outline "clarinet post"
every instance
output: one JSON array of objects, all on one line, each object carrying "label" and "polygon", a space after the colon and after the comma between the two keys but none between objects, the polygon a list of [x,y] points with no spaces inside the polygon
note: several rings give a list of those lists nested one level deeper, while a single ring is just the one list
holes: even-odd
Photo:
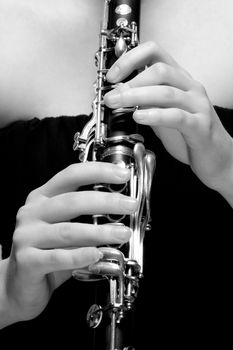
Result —
[{"label": "clarinet post", "polygon": [[[103,102],[104,94],[116,87],[106,82],[106,74],[111,66],[119,57],[139,44],[140,0],[105,0],[104,7],[104,14],[100,36],[99,49],[96,54],[97,76],[95,87],[95,98],[92,105],[93,113],[91,118],[80,133],[75,134],[74,149],[79,151],[79,161],[98,161],[111,162],[130,169],[131,175],[129,182],[123,186],[113,186],[106,184],[95,184],[94,189],[121,193],[138,199],[139,207],[134,214],[121,217],[114,215],[93,215],[93,224],[110,223],[116,225],[128,225],[133,232],[129,242],[119,247],[114,246],[100,247],[104,257],[91,267],[91,271],[86,269],[73,271],[73,278],[84,281],[98,281],[106,278],[110,286],[106,298],[106,305],[93,304],[87,312],[87,319],[89,326],[95,329],[102,323],[106,323],[106,337],[101,347],[107,350],[136,350],[133,344],[125,344],[120,325],[123,319],[127,317],[128,312],[134,308],[134,303],[139,290],[140,280],[143,276],[143,243],[145,232],[150,230],[150,195],[152,180],[155,168],[155,154],[145,149],[143,136],[138,131],[138,127],[132,118],[135,108],[123,108],[112,110],[106,107]],[[135,72],[127,79],[130,79],[139,72]]]}]

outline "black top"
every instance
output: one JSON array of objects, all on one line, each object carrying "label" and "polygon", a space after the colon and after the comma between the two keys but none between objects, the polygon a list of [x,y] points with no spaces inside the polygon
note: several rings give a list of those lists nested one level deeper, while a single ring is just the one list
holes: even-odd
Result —
[{"label": "black top", "polygon": [[[137,301],[136,322],[134,336],[137,345],[135,350],[175,348],[208,347],[220,343],[221,347],[230,335],[230,323],[227,316],[231,319],[232,312],[231,307],[232,293],[230,287],[231,273],[230,269],[232,208],[218,193],[209,189],[198,180],[189,167],[177,161],[168,154],[160,142],[154,135],[150,128],[143,127],[146,147],[154,151],[157,157],[157,164],[151,196],[153,230],[145,234],[145,270]],[[24,203],[29,192],[46,182],[56,173],[70,164],[78,161],[78,154],[72,150],[74,133],[82,128],[86,120],[84,116],[37,119],[16,122],[0,131],[1,187],[1,221],[0,242],[3,247],[4,258],[9,255],[17,211]],[[63,342],[74,349],[92,349],[92,333],[85,324],[86,313],[93,301],[93,288],[88,284],[71,279],[56,290],[44,312],[34,320],[15,324],[7,327],[0,331],[0,342],[9,345],[30,349],[36,346],[53,347],[59,346]],[[217,112],[229,133],[233,134],[233,111],[216,107]]]}]

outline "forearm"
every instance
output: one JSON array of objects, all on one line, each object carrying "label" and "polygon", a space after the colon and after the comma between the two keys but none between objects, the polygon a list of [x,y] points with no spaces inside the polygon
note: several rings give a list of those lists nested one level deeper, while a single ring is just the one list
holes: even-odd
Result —
[{"label": "forearm", "polygon": [[17,322],[17,320],[12,309],[11,309],[7,293],[6,283],[7,269],[9,259],[5,259],[0,261],[0,329],[1,329],[7,326],[16,322]]}]

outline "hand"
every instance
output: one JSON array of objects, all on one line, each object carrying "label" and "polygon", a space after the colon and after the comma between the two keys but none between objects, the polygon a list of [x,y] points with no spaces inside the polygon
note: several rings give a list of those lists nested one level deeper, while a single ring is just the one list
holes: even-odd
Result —
[{"label": "hand", "polygon": [[59,173],[43,186],[30,193],[25,204],[18,212],[16,228],[14,232],[12,250],[9,259],[3,260],[4,264],[0,270],[1,283],[3,279],[4,289],[7,293],[8,316],[0,322],[0,328],[14,322],[31,319],[40,314],[47,304],[54,289],[70,277],[73,270],[85,267],[98,261],[101,257],[101,253],[96,247],[100,245],[121,243],[129,241],[130,235],[130,229],[123,226],[87,224],[69,221],[81,215],[104,214],[129,214],[135,212],[137,205],[136,200],[118,193],[110,193],[98,191],[77,191],[77,187],[98,183],[108,183],[119,184],[127,182],[130,177],[129,169],[123,169],[118,166],[108,163],[89,162],[72,165]]},{"label": "hand", "polygon": [[107,106],[113,108],[139,106],[133,117],[137,123],[151,126],[154,131],[160,138],[168,152],[177,159],[189,165],[203,183],[227,196],[233,196],[233,141],[221,123],[209,99],[203,86],[192,78],[184,69],[179,66],[171,56],[153,42],[147,42],[131,50],[117,60],[107,74],[107,81],[116,84],[129,76],[133,71],[147,67],[133,79],[128,81],[124,84],[120,84],[113,90],[106,94],[104,99]]}]

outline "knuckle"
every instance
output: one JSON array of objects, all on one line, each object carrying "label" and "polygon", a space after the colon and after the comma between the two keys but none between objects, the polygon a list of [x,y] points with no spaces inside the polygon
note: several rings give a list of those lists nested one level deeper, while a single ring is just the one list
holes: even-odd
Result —
[{"label": "knuckle", "polygon": [[29,269],[35,268],[34,267],[35,263],[34,262],[34,254],[31,249],[19,249],[15,252],[15,256],[16,262],[18,267],[24,270]]},{"label": "knuckle", "polygon": [[182,110],[181,110],[177,108],[171,108],[170,111],[171,114],[174,119],[174,120],[178,121],[179,125],[182,125],[183,124],[185,120],[185,116]]},{"label": "knuckle", "polygon": [[13,235],[12,240],[12,244],[16,250],[19,249],[21,249],[23,247],[29,247],[31,243],[31,237],[32,237],[34,232],[33,231],[34,229],[35,228],[30,225],[16,225],[16,228]]},{"label": "knuckle", "polygon": [[70,264],[73,266],[77,266],[77,267],[81,265],[85,258],[84,257],[83,251],[81,247],[78,252],[74,250],[72,251],[71,249],[69,259],[70,260]]},{"label": "knuckle", "polygon": [[18,223],[22,223],[20,222],[24,221],[24,219],[28,217],[29,211],[29,206],[27,205],[25,205],[20,208],[19,209],[16,216],[16,222]]},{"label": "knuckle", "polygon": [[168,68],[166,64],[162,62],[157,62],[159,63],[154,64],[155,74],[158,75],[161,80],[164,80],[167,75],[168,69]]},{"label": "knuckle", "polygon": [[166,100],[170,100],[169,101],[174,99],[175,98],[175,94],[174,90],[170,87],[167,86],[163,88],[163,95]]},{"label": "knuckle", "polygon": [[18,266],[21,266],[25,264],[25,254],[24,250],[17,249],[15,252],[15,259]]},{"label": "knuckle", "polygon": [[188,117],[186,113],[182,110],[178,109],[175,109],[174,113],[179,121],[179,123],[182,129],[186,129],[192,127],[194,119],[195,118],[189,117]]},{"label": "knuckle", "polygon": [[58,255],[59,252],[59,255],[62,255],[63,253],[62,249],[57,249],[55,250],[51,250],[49,257],[49,265],[54,266],[56,266],[57,265],[59,260]]},{"label": "knuckle", "polygon": [[38,194],[38,189],[34,189],[36,190],[31,191],[27,197],[26,202],[30,202],[35,200],[37,198]]},{"label": "knuckle", "polygon": [[16,250],[18,250],[22,245],[23,240],[24,232],[21,228],[18,227],[14,232],[13,238],[12,239],[12,243]]},{"label": "knuckle", "polygon": [[16,225],[23,224],[27,222],[30,222],[35,221],[36,217],[38,217],[38,214],[40,210],[40,206],[36,205],[26,204],[20,208],[19,209],[16,215]]},{"label": "knuckle", "polygon": [[61,176],[67,177],[68,178],[73,177],[77,174],[77,170],[78,164],[72,164],[68,166],[59,173],[56,174],[53,179],[56,181],[57,178]]},{"label": "knuckle", "polygon": [[56,232],[64,244],[70,243],[71,242],[72,234],[70,225],[67,223],[62,223],[64,224],[59,224],[57,230],[59,232]]},{"label": "knuckle", "polygon": [[195,132],[198,128],[198,119],[197,115],[193,114],[192,116],[187,117],[187,116],[185,117],[183,125],[185,125],[186,129],[191,130],[189,131]]},{"label": "knuckle", "polygon": [[154,53],[156,52],[157,54],[158,49],[158,45],[152,40],[148,40],[144,45],[152,52]]},{"label": "knuckle", "polygon": [[184,111],[177,108],[174,108],[172,111],[172,113],[176,119],[177,119],[181,122],[179,123],[184,123],[186,119],[185,113],[183,112]]},{"label": "knuckle", "polygon": [[75,164],[76,163],[69,165],[65,170],[65,172],[69,175],[75,175],[77,172],[79,167],[82,166],[83,163],[79,163]]}]

